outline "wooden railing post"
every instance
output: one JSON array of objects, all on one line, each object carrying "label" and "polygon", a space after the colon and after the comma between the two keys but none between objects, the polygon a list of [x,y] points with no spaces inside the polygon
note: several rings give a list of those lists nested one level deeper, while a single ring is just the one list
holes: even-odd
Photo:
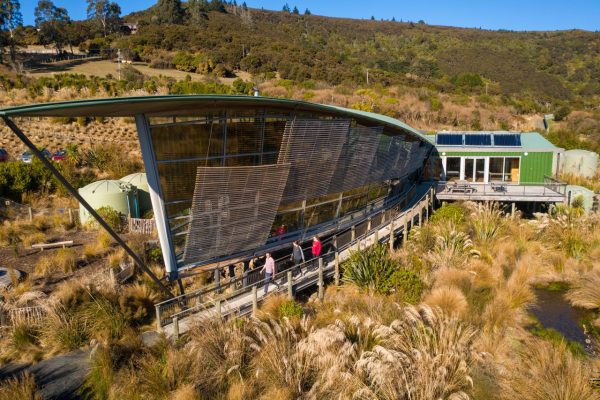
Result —
[{"label": "wooden railing post", "polygon": [[180,339],[179,338],[179,320],[177,316],[173,317],[173,338],[176,340]]},{"label": "wooden railing post", "polygon": [[258,309],[257,289],[256,285],[252,286],[252,312],[254,316],[256,316]]},{"label": "wooden railing post", "polygon": [[335,283],[336,286],[339,286],[340,282],[340,278],[339,259],[339,254],[336,250],[335,255],[335,271],[334,275]]},{"label": "wooden railing post", "polygon": [[221,299],[217,300],[215,306],[217,314],[217,315],[220,319],[222,316]]},{"label": "wooden railing post", "polygon": [[355,225],[352,225],[351,230],[351,242],[354,242],[356,239],[356,229]]},{"label": "wooden railing post", "polygon": [[289,270],[287,272],[287,294],[289,299],[293,299],[293,287],[292,276],[292,272],[293,271]]},{"label": "wooden railing post", "polygon": [[162,329],[161,314],[160,307],[159,305],[155,305],[156,321],[157,332],[161,333]]},{"label": "wooden railing post", "polygon": [[323,268],[323,259],[319,257],[318,278],[318,296],[320,301],[324,301],[324,289]]},{"label": "wooden railing post", "polygon": [[367,232],[370,232],[372,227],[372,220],[370,216],[367,221]]},{"label": "wooden railing post", "polygon": [[430,198],[430,197],[429,193],[426,198],[425,216],[425,224],[427,224],[429,217]]},{"label": "wooden railing post", "polygon": [[373,243],[374,245],[378,244],[379,240],[379,228],[376,228],[374,232],[374,243]]},{"label": "wooden railing post", "polygon": [[407,241],[408,237],[408,219],[409,211],[405,212],[404,216],[403,237],[403,245],[405,245]]},{"label": "wooden railing post", "polygon": [[418,226],[420,227],[422,224],[422,212],[423,210],[421,202],[419,205],[418,218]]},{"label": "wooden railing post", "polygon": [[389,244],[390,250],[393,250],[394,248],[394,238],[395,240],[394,231],[394,220],[393,217],[390,221],[390,225],[389,223],[390,229]]}]

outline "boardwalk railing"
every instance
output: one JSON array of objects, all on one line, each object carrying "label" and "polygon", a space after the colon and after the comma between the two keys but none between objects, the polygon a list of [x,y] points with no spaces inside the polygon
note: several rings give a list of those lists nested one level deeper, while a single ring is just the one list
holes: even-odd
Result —
[{"label": "boardwalk railing", "polygon": [[[399,202],[373,215],[359,226],[352,225],[323,241],[323,248],[326,252],[318,259],[308,260],[295,268],[289,260],[290,255],[276,260],[277,272],[270,283],[269,294],[285,291],[291,291],[292,285],[298,290],[318,284],[321,289],[323,280],[333,277],[339,282],[340,274],[339,265],[350,256],[351,251],[370,246],[377,242],[389,242],[392,248],[397,232],[403,232],[406,240],[408,228],[417,220],[419,224],[428,218],[433,197],[433,190],[429,189],[410,209],[402,211],[405,202]],[[242,315],[250,312],[255,308],[257,303],[268,296],[257,296],[259,286],[264,289],[265,279],[259,268],[245,272],[242,276],[223,281],[217,281],[202,288],[165,301],[155,305],[158,331],[167,325],[194,314],[213,309],[219,315],[224,317],[234,313]],[[231,306],[235,300],[252,293],[253,299],[236,307]]]},{"label": "boardwalk railing", "polygon": [[[454,196],[466,199],[482,196],[494,196],[499,198],[514,197],[556,197],[557,199],[564,198],[566,183],[560,182],[550,178],[546,177],[543,184],[539,182],[533,183],[523,182],[519,183],[503,182],[493,182],[489,183],[475,182],[466,182],[462,181],[459,183],[451,181],[438,181],[436,187],[436,193],[443,196]],[[454,190],[456,187],[460,188],[468,187],[473,190]]]}]

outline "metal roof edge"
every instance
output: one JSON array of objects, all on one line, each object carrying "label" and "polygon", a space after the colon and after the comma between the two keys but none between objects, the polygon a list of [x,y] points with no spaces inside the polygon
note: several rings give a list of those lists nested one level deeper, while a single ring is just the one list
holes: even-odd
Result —
[{"label": "metal roof edge", "polygon": [[[377,123],[381,123],[408,131],[425,142],[430,143],[424,134],[401,121],[385,115],[350,109],[332,105],[328,105],[297,100],[261,96],[233,95],[199,94],[201,95],[173,95],[118,97],[77,100],[34,104],[11,107],[0,109],[0,117],[37,116],[51,116],[53,110],[77,109],[77,108],[114,105],[138,102],[142,103],[151,103],[177,101],[204,101],[219,100],[236,101],[252,103],[252,102],[276,105],[286,105],[294,107],[304,107],[318,111],[333,111],[360,118],[365,118]],[[62,116],[58,112],[56,116]]]}]

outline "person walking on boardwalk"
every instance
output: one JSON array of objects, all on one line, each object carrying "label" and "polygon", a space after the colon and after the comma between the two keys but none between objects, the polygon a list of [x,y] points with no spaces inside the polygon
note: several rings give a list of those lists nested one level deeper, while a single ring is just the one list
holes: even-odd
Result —
[{"label": "person walking on boardwalk", "polygon": [[321,254],[322,249],[322,245],[318,237],[316,235],[314,238],[313,236],[312,253],[313,259],[319,258]]},{"label": "person walking on boardwalk", "polygon": [[276,272],[276,268],[274,259],[272,258],[271,253],[267,253],[266,256],[266,260],[264,265],[262,269],[261,270],[261,274],[264,270],[265,274],[264,287],[264,295],[266,296],[268,292],[268,289],[269,283],[272,279]]},{"label": "person walking on boardwalk", "polygon": [[298,241],[294,241],[293,244],[292,254],[291,256],[294,266],[294,268],[298,274],[299,275],[303,274],[300,265],[305,262],[305,258],[303,250]]}]

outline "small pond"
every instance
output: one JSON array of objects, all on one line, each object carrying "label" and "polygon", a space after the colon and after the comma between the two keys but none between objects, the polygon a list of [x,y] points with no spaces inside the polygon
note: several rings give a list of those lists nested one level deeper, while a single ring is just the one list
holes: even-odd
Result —
[{"label": "small pond", "polygon": [[565,299],[563,291],[551,291],[543,289],[535,289],[535,294],[537,298],[537,303],[528,310],[539,320],[539,321],[544,328],[551,328],[559,332],[566,338],[577,343],[581,344],[588,353],[592,353],[592,348],[589,341],[590,337],[584,333],[580,320],[589,315],[590,311],[572,307],[570,303]]}]

